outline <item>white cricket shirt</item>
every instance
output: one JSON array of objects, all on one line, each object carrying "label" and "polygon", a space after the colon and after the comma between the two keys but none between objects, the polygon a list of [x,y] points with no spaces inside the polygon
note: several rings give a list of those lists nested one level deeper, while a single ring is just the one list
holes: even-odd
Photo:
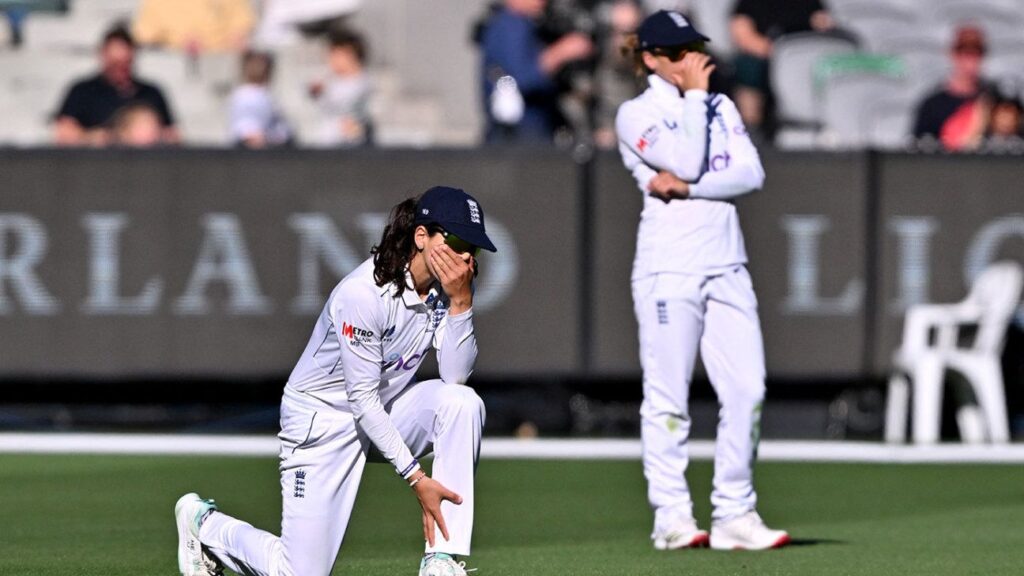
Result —
[{"label": "white cricket shirt", "polygon": [[[732,199],[760,188],[765,177],[757,151],[750,139],[734,103],[725,95],[690,89],[683,97],[674,85],[653,74],[648,77],[649,88],[635,98],[621,105],[615,119],[620,152],[644,196],[632,277],[636,279],[663,272],[714,275],[746,263],[747,257],[738,215]],[[649,196],[648,183],[662,169],[691,184],[689,199],[666,202]]]},{"label": "white cricket shirt", "polygon": [[383,287],[376,286],[373,276],[372,257],[345,277],[333,290],[317,322],[312,335],[287,384],[292,390],[315,398],[335,409],[353,414],[357,425],[404,477],[415,470],[413,457],[390,418],[385,407],[412,383],[422,360],[432,347],[436,349],[440,378],[447,383],[464,384],[471,374],[477,353],[471,310],[452,316],[448,314],[449,300],[437,282],[426,300],[421,299],[412,285],[411,275],[407,273],[407,289],[396,299],[397,288],[390,283]]}]

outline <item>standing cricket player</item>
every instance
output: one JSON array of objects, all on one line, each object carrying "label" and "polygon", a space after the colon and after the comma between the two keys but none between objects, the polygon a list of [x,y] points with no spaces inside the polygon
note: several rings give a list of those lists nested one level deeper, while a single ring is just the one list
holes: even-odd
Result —
[{"label": "standing cricket player", "polygon": [[[761,187],[765,172],[733,102],[724,95],[707,93],[713,67],[703,45],[707,40],[679,12],[659,11],[644,20],[632,42],[638,74],[648,74],[648,89],[619,108],[616,121],[621,155],[645,196],[632,275],[632,292],[638,321],[644,396],[641,412],[644,469],[655,519],[652,537],[656,549],[674,549],[709,545],[717,549],[767,549],[789,543],[788,533],[767,528],[757,513],[752,470],[756,456],[765,377],[764,355],[755,294],[745,265],[747,258],[734,199]],[[698,527],[692,512],[692,498],[684,476],[688,463],[687,443],[690,429],[688,395],[698,349],[721,405],[712,493],[713,515],[710,536]]]},{"label": "standing cricket player", "polygon": [[[473,523],[474,477],[484,419],[484,405],[467,383],[477,354],[472,307],[477,250],[496,251],[485,231],[483,210],[476,200],[458,188],[436,187],[396,205],[372,257],[343,279],[330,295],[304,351],[286,385],[281,406],[280,467],[283,506],[280,538],[218,511],[213,502],[188,493],[176,502],[175,513],[179,535],[179,570],[187,576],[218,574],[223,565],[241,574],[275,576],[328,576],[339,552],[367,458],[385,458],[412,489],[421,504],[426,553],[420,564],[420,576],[465,575],[464,564],[456,557],[469,554]],[[414,374],[431,347],[435,348],[441,379],[415,382]],[[422,470],[416,458],[434,450],[433,479]]]}]

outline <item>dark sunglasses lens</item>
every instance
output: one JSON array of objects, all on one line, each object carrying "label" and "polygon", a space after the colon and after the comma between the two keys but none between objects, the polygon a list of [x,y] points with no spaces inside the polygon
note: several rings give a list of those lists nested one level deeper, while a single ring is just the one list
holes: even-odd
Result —
[{"label": "dark sunglasses lens", "polygon": [[457,253],[468,253],[474,257],[479,253],[479,248],[451,233],[446,233],[445,238],[445,243]]},{"label": "dark sunglasses lens", "polygon": [[685,56],[686,52],[684,48],[662,48],[655,51],[655,54],[661,56],[668,58],[671,62],[678,62]]},{"label": "dark sunglasses lens", "polygon": [[706,50],[706,46],[704,42],[695,42],[693,43],[680,46],[670,47],[660,49],[660,54],[668,58],[673,62],[677,62],[683,59],[687,53],[693,52],[704,53]]}]

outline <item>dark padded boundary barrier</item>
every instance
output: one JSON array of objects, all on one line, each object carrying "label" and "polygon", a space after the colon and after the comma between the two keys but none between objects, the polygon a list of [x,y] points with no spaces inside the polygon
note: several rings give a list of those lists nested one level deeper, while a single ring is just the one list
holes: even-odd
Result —
[{"label": "dark padded boundary barrier", "polygon": [[[601,154],[582,166],[563,153],[530,150],[301,152],[183,151],[145,152],[0,151],[0,378],[230,378],[281,377],[290,370],[332,285],[367,256],[391,205],[438,182],[462,186],[481,199],[500,253],[483,259],[475,314],[482,349],[476,374],[487,377],[637,377],[639,370],[629,277],[642,196],[614,153]],[[1024,165],[1019,157],[963,157],[862,154],[788,154],[765,150],[766,188],[738,202],[760,306],[770,377],[791,380],[874,378],[884,374],[900,333],[902,309],[912,301],[960,299],[976,271],[997,257],[1024,261]]]},{"label": "dark padded boundary barrier", "polygon": [[378,240],[389,208],[402,199],[440,182],[462,187],[479,197],[500,254],[482,257],[476,304],[480,374],[568,374],[578,367],[578,310],[573,304],[579,289],[573,267],[577,260],[576,178],[579,167],[563,155],[541,152],[285,152],[179,151],[116,154],[44,151],[0,153],[0,255],[0,375],[7,377],[158,377],[246,377],[286,375],[302,350],[325,299],[337,279],[367,258],[369,246]]}]

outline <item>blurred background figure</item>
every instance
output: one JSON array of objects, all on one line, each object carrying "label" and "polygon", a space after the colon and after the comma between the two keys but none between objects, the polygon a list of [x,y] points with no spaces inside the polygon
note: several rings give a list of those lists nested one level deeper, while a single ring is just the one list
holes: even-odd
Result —
[{"label": "blurred background figure", "polygon": [[135,148],[148,148],[160,146],[163,142],[163,128],[160,115],[153,107],[145,103],[139,102],[126,105],[117,111],[112,120],[112,142],[115,146]]},{"label": "blurred background figure", "polygon": [[551,143],[557,129],[565,125],[566,121],[559,108],[559,93],[555,75],[570,63],[586,59],[593,54],[595,47],[588,35],[571,31],[545,45],[537,23],[545,14],[547,0],[504,0],[503,4],[495,9],[478,31],[478,40],[483,56],[481,81],[483,85],[484,113],[486,118],[485,139],[486,143]]},{"label": "blurred background figure", "polygon": [[833,19],[820,0],[739,0],[735,5],[730,24],[732,39],[737,49],[735,60],[735,91],[733,97],[748,129],[755,130],[763,128],[770,132],[771,95],[769,85],[769,67],[774,40],[785,34],[809,31],[825,31],[834,28]]},{"label": "blurred background figure", "polygon": [[1000,94],[996,98],[991,110],[987,133],[986,147],[991,150],[1019,151],[1024,149],[1024,125],[1022,125],[1022,113],[1024,113],[1024,106],[1019,99],[1008,95]]},{"label": "blurred background figure", "polygon": [[233,143],[248,148],[260,148],[281,146],[290,144],[292,140],[292,131],[276,104],[271,89],[271,83],[274,65],[272,56],[267,52],[247,51],[242,56],[241,74],[243,83],[235,89],[231,95],[229,105],[229,116],[230,136]]},{"label": "blurred background figure", "polygon": [[6,20],[9,27],[9,44],[12,48],[16,48],[20,47],[23,41],[23,36],[22,31],[23,27],[23,23],[28,12],[27,8],[19,3],[11,3],[6,6],[4,2],[0,2],[0,11]]},{"label": "blurred background figure", "polygon": [[619,105],[635,96],[637,91],[637,80],[630,61],[625,55],[626,39],[630,34],[634,33],[642,18],[641,8],[633,0],[616,0],[600,6],[599,20],[602,25],[601,55],[596,73],[596,87],[597,95],[594,138],[596,146],[603,149],[613,149],[617,144],[617,137],[614,130],[614,117]]},{"label": "blurred background figure", "polygon": [[142,0],[133,23],[132,31],[139,43],[197,54],[209,52],[237,52],[243,50],[247,45],[249,35],[254,27],[255,17],[249,0]]},{"label": "blurred background figure", "polygon": [[133,72],[135,44],[131,34],[122,26],[116,26],[104,35],[100,49],[101,71],[97,75],[75,82],[68,92],[56,115],[54,142],[61,146],[106,145],[111,141],[110,122],[117,111],[126,105],[141,102],[149,105],[159,114],[162,126],[161,139],[164,143],[177,143],[180,139],[168,104],[160,88],[136,78]]},{"label": "blurred background figure", "polygon": [[309,93],[319,106],[322,122],[318,144],[329,147],[346,147],[373,143],[373,127],[369,109],[369,102],[371,94],[371,83],[365,70],[366,46],[360,34],[344,29],[335,29],[328,36],[328,73],[325,78],[313,82],[309,88]]},{"label": "blurred background figure", "polygon": [[263,47],[292,45],[300,40],[303,32],[308,33],[326,32],[332,29],[347,25],[347,18],[354,14],[363,5],[363,0],[263,0],[261,17],[254,35],[255,42]]},{"label": "blurred background figure", "polygon": [[982,68],[987,49],[986,36],[981,28],[967,25],[956,29],[950,51],[951,71],[943,86],[923,99],[917,109],[913,135],[918,138],[938,138],[946,150],[961,151],[978,148],[984,133],[992,91],[991,85],[982,79]]}]

